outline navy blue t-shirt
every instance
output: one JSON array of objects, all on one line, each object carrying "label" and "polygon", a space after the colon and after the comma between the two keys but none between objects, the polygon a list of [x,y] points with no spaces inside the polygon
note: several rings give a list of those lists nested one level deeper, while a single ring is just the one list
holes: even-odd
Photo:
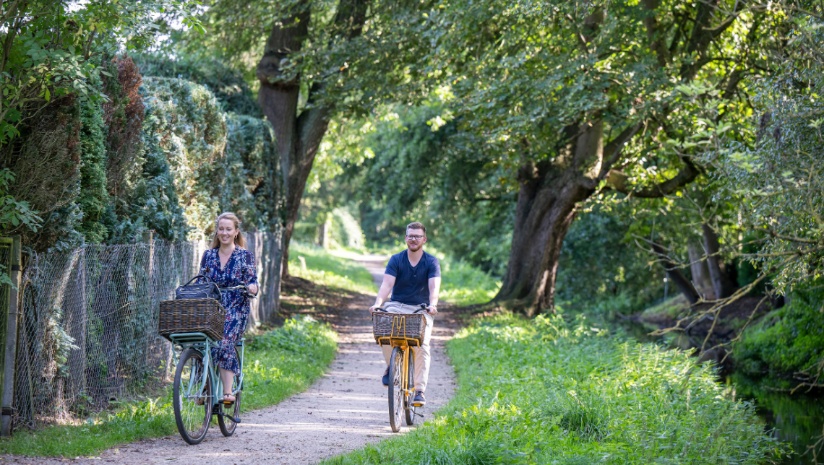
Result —
[{"label": "navy blue t-shirt", "polygon": [[425,252],[414,268],[409,261],[407,251],[403,251],[392,256],[387,265],[385,273],[396,278],[392,291],[391,300],[410,305],[429,304],[429,294],[428,279],[441,276],[440,265],[438,259],[432,255]]}]

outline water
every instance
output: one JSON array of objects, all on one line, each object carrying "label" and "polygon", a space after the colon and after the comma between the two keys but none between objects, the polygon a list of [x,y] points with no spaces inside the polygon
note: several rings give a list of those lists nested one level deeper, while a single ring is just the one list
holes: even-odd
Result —
[{"label": "water", "polygon": [[[783,465],[810,465],[815,463],[812,454],[808,449],[814,445],[824,434],[824,398],[819,391],[816,396],[800,392],[794,395],[784,392],[770,391],[758,387],[757,381],[751,380],[739,375],[734,374],[728,378],[735,387],[738,394],[744,398],[753,399],[756,405],[758,414],[767,422],[768,428],[773,429],[773,435],[783,442],[791,444],[794,451],[793,455],[780,462]],[[824,445],[820,444],[816,448],[818,455],[818,463],[824,463]]]},{"label": "water", "polygon": [[[793,395],[787,392],[771,391],[760,387],[759,382],[734,373],[725,379],[733,385],[739,398],[751,400],[755,403],[757,412],[761,418],[765,420],[768,429],[781,441],[790,444],[793,449],[793,454],[779,462],[780,465],[815,465],[816,463],[808,449],[824,436],[824,392],[820,391],[813,393],[797,393]],[[661,342],[662,338],[648,336],[649,329],[638,323],[626,322],[623,327],[629,335],[643,342]],[[818,464],[824,463],[824,440],[817,445]],[[672,341],[673,346],[679,343]]]}]

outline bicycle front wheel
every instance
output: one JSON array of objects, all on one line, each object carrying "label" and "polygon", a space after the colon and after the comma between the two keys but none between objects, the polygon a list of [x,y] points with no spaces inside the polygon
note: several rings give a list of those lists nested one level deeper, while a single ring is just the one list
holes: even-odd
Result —
[{"label": "bicycle front wheel", "polygon": [[211,379],[207,368],[204,363],[202,353],[190,347],[182,353],[177,368],[173,388],[173,404],[175,418],[178,430],[182,437],[187,443],[192,445],[200,443],[207,433],[211,418],[212,404]]},{"label": "bicycle front wheel", "polygon": [[403,409],[403,391],[402,380],[403,358],[404,353],[403,349],[399,347],[395,347],[391,354],[389,368],[390,381],[388,388],[388,400],[390,423],[391,428],[393,432],[399,432],[401,425],[401,413]]},{"label": "bicycle front wheel", "polygon": [[414,379],[415,353],[411,348],[407,350],[408,356],[408,373],[406,386],[404,386],[404,407],[406,423],[409,426],[414,425],[416,414],[416,408],[412,401],[414,396]]},{"label": "bicycle front wheel", "polygon": [[224,436],[229,437],[234,433],[238,423],[240,422],[240,412],[242,391],[238,391],[235,395],[236,399],[234,403],[230,405],[221,404],[221,411],[218,417],[218,423],[221,431]]}]

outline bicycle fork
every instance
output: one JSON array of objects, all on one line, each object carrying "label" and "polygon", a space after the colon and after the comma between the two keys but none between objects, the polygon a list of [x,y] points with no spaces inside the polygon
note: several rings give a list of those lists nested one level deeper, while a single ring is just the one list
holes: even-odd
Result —
[{"label": "bicycle fork", "polygon": [[[414,395],[414,385],[410,385],[409,374],[409,368],[410,359],[412,359],[412,347],[407,346],[406,350],[404,350],[403,363],[403,367],[401,375],[401,386],[403,386],[403,393],[404,397],[407,401],[404,407],[406,410],[410,410],[414,407],[413,403]],[[417,412],[417,410],[413,410],[413,415],[423,418],[423,414]]]}]

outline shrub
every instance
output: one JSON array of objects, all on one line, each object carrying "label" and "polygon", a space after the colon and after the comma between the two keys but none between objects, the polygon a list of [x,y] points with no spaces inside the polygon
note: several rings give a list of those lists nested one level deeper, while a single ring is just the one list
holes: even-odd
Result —
[{"label": "shrub", "polygon": [[222,179],[221,161],[226,142],[226,125],[224,116],[211,92],[203,86],[179,79],[163,78],[144,78],[142,90],[147,109],[143,127],[145,135],[146,158],[165,159],[186,224],[190,228],[189,239],[201,239],[219,212],[219,192]]},{"label": "shrub", "polygon": [[155,54],[138,54],[133,57],[138,64],[142,75],[157,77],[176,78],[198,83],[209,89],[215,96],[224,111],[260,118],[263,116],[259,106],[248,84],[244,79],[242,73],[219,60],[200,57],[178,57],[174,58]]},{"label": "shrub", "polygon": [[736,365],[746,376],[760,376],[766,374],[776,378],[789,378],[795,373],[811,373],[824,357],[824,320],[821,315],[824,298],[824,286],[794,291],[791,295],[790,303],[781,308],[770,313],[742,334],[741,339],[733,345],[733,355]]},{"label": "shrub", "polygon": [[232,113],[226,113],[227,140],[223,162],[224,180],[221,184],[220,202],[221,210],[235,211],[244,223],[244,229],[274,230],[273,226],[280,222],[277,214],[278,204],[273,205],[270,199],[277,199],[281,190],[280,182],[281,178],[273,129],[266,119]]}]

